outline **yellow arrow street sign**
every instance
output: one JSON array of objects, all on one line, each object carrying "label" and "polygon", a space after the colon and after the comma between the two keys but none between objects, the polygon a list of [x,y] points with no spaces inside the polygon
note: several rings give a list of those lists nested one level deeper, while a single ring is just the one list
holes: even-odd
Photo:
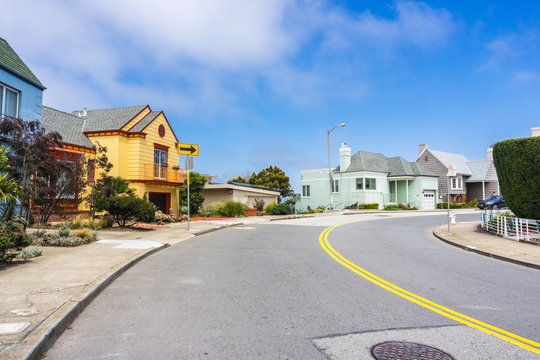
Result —
[{"label": "yellow arrow street sign", "polygon": [[178,143],[178,152],[180,155],[184,155],[199,156],[199,145],[193,144],[182,143]]}]

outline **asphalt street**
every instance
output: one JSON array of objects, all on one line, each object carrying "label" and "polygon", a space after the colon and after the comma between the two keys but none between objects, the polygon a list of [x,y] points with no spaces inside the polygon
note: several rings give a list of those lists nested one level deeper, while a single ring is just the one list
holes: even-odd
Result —
[{"label": "asphalt street", "polygon": [[[338,263],[320,246],[319,236],[326,226],[368,218],[355,216],[343,216],[318,220],[306,219],[236,227],[203,235],[171,247],[149,257],[121,276],[91,303],[47,353],[50,359],[191,359],[200,357],[212,359],[370,359],[369,349],[379,342],[398,339],[436,346],[459,359],[534,359],[537,355],[520,347],[436,313],[370,282]],[[328,237],[330,245],[347,259],[389,282],[444,306],[510,332],[535,341],[540,341],[540,272],[460,250],[439,241],[431,233],[432,228],[445,220],[443,216],[391,218],[370,216],[371,220],[354,223],[335,228]],[[457,220],[470,220],[476,217],[467,216]]]}]

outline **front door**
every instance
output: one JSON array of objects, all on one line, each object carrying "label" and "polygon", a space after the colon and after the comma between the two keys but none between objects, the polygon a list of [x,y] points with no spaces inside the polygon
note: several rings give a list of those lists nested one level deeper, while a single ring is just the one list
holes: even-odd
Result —
[{"label": "front door", "polygon": [[166,193],[154,193],[150,192],[149,195],[149,201],[155,205],[157,209],[161,211],[166,214],[170,213],[169,212],[170,202],[170,194]]}]

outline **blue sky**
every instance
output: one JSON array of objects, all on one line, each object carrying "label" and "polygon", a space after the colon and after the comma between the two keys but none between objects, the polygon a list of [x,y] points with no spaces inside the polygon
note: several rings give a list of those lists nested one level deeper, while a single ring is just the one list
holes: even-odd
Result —
[{"label": "blue sky", "polygon": [[163,109],[180,141],[200,145],[200,155],[195,161],[195,170],[219,176],[218,181],[260,170],[270,165],[277,165],[290,176],[293,187],[299,191],[299,170],[327,167],[326,131],[342,121],[348,124],[331,134],[332,166],[338,165],[337,152],[340,142],[347,142],[354,152],[362,150],[402,156],[411,161],[416,160],[418,144],[429,143],[432,149],[461,153],[471,160],[482,160],[489,145],[503,139],[529,136],[531,127],[540,127],[540,5],[533,1],[368,1],[270,0],[132,1],[128,0],[60,1],[18,0],[3,7],[11,13],[26,16],[6,16],[0,23],[0,35],[6,39],[45,85],[44,104],[64,111],[147,104],[154,110]]}]

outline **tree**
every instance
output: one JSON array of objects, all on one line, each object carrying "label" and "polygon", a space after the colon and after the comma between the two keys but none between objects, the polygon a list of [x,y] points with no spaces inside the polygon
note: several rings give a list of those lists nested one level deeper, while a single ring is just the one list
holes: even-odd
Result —
[{"label": "tree", "polygon": [[[253,185],[263,186],[271,190],[280,192],[280,196],[278,202],[281,202],[281,199],[294,196],[294,192],[291,188],[289,178],[279,167],[275,166],[270,166],[257,173],[253,172],[247,181],[244,177],[239,176],[236,178],[228,181],[241,182]],[[236,181],[238,180],[244,180],[242,181]]]},{"label": "tree", "polygon": [[[196,214],[202,205],[204,201],[204,197],[202,193],[207,180],[205,177],[196,172],[190,172],[190,210],[190,214]],[[179,188],[179,206],[187,206],[187,182]]]},{"label": "tree", "polygon": [[15,212],[17,199],[21,194],[21,187],[19,184],[7,171],[10,167],[8,163],[8,158],[6,155],[6,148],[0,146],[0,221],[4,223],[9,221],[16,220]]},{"label": "tree", "polygon": [[139,222],[154,222],[156,209],[155,205],[135,196],[117,195],[109,197],[101,197],[95,200],[96,210],[101,211],[107,211],[108,214],[112,216],[119,226],[124,227],[130,227],[135,225]]},{"label": "tree", "polygon": [[229,183],[229,184],[234,182],[237,183],[243,183],[247,184],[248,183],[246,178],[241,176],[237,176],[236,178],[230,179],[226,182]]},{"label": "tree", "polygon": [[0,135],[5,138],[9,146],[9,153],[13,155],[9,157],[10,171],[20,183],[21,187],[19,216],[25,215],[27,221],[30,211],[30,205],[32,201],[39,206],[41,213],[41,221],[46,221],[52,212],[57,209],[62,201],[73,196],[80,188],[81,173],[82,169],[77,165],[80,159],[67,159],[63,153],[54,150],[63,147],[61,136],[56,132],[46,133],[39,120],[29,121],[8,117],[4,117],[0,123]]},{"label": "tree", "polygon": [[497,142],[493,148],[494,161],[501,192],[507,205],[517,217],[540,220],[540,173],[539,169],[540,159],[540,137],[528,137],[530,138],[514,139]]}]

